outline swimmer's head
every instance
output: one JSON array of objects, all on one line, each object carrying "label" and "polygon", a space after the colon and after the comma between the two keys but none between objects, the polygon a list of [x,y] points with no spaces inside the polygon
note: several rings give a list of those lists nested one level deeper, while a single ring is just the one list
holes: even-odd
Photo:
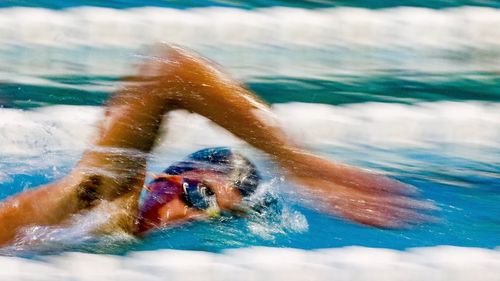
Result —
[{"label": "swimmer's head", "polygon": [[260,176],[255,165],[247,158],[241,154],[226,147],[214,147],[200,150],[188,156],[185,161],[179,162],[171,166],[164,171],[165,174],[175,175],[184,174],[188,172],[197,170],[225,176],[239,192],[242,197],[247,197],[254,193],[259,184]]},{"label": "swimmer's head", "polygon": [[184,208],[186,213],[201,212],[211,216],[218,216],[221,211],[241,211],[241,206],[244,198],[253,194],[259,185],[260,176],[254,164],[241,154],[225,147],[217,147],[200,150],[190,155],[184,160],[173,164],[147,186],[148,191],[145,200],[141,207],[139,226],[141,232],[156,226],[168,223],[175,215],[177,210]]}]

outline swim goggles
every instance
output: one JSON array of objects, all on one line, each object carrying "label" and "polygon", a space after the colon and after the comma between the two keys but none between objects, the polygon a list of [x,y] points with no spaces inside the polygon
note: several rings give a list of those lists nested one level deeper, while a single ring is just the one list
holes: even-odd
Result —
[{"label": "swim goggles", "polygon": [[210,216],[219,216],[220,211],[217,203],[215,193],[211,190],[209,186],[203,182],[195,179],[183,178],[182,184],[183,194],[183,199],[187,206],[201,210],[205,210]]},{"label": "swim goggles", "polygon": [[216,217],[220,216],[220,211],[215,194],[209,186],[208,184],[198,180],[175,175],[161,175],[155,179],[154,183],[159,184],[159,188],[166,188],[168,185],[173,184],[180,187],[180,197],[187,206],[193,208],[204,211],[211,217]]}]

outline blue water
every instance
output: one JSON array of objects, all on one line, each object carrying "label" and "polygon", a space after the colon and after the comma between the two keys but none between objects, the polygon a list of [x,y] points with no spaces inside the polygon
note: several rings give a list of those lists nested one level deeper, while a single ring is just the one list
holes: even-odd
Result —
[{"label": "blue water", "polygon": [[[381,248],[402,249],[414,247],[445,245],[492,248],[499,246],[500,240],[498,234],[500,230],[499,209],[500,189],[498,150],[469,147],[442,147],[435,149],[382,149],[368,146],[349,149],[341,147],[329,147],[328,151],[321,151],[324,155],[353,164],[386,172],[403,181],[414,185],[420,189],[423,197],[434,201],[441,210],[434,214],[440,220],[436,223],[420,225],[407,230],[382,230],[355,225],[317,212],[307,204],[301,204],[300,197],[291,195],[286,189],[291,188],[287,183],[280,187],[279,199],[290,214],[286,217],[256,218],[225,218],[208,222],[197,222],[156,232],[140,241],[128,242],[118,241],[87,241],[81,244],[63,243],[62,249],[104,253],[124,253],[133,250],[177,249],[215,251],[250,246],[290,247],[306,249],[311,249],[355,245]],[[33,164],[44,167],[44,159],[60,159],[60,154],[41,156],[37,159],[19,157],[15,159],[2,159],[0,166],[10,171],[12,166],[25,171],[11,175],[10,180],[0,183],[1,196],[4,197],[24,189],[46,183],[62,176],[70,167],[71,160],[66,160],[66,165],[57,164],[49,167],[33,169],[28,166]],[[163,155],[154,159],[150,169],[157,172],[164,162],[168,163],[174,158]],[[266,163],[259,163],[268,180],[273,177],[275,170],[267,168]],[[252,223],[271,230],[266,234],[251,231]],[[461,156],[456,156],[456,151],[460,151]],[[300,224],[294,228],[290,224]],[[78,159],[75,154],[72,160]]]},{"label": "blue water", "polygon": [[[277,193],[282,206],[280,212],[270,211],[268,217],[225,218],[204,222],[197,222],[156,232],[142,240],[126,240],[102,238],[62,241],[45,251],[78,250],[91,252],[123,254],[135,250],[178,249],[213,251],[251,246],[289,247],[311,249],[356,245],[381,248],[402,249],[413,247],[444,245],[491,248],[500,245],[500,125],[496,109],[500,101],[500,71],[497,66],[500,58],[494,38],[479,45],[467,45],[462,49],[439,39],[415,48],[385,45],[370,37],[366,43],[339,42],[313,46],[292,46],[285,40],[278,46],[255,43],[228,42],[223,51],[216,49],[217,41],[200,43],[186,35],[188,45],[221,64],[267,102],[292,112],[313,104],[310,110],[288,123],[289,129],[314,135],[304,145],[325,157],[381,172],[420,188],[421,197],[432,201],[441,209],[433,213],[438,221],[403,230],[383,230],[356,225],[315,211],[315,206],[295,194],[290,183],[277,181],[277,170],[261,154],[238,144],[258,165],[265,177],[265,182]],[[90,40],[76,46],[33,41],[0,35],[0,61],[11,63],[0,65],[0,114],[6,121],[0,120],[0,155],[0,199],[63,177],[74,165],[84,148],[78,139],[72,147],[71,136],[79,136],[79,122],[97,119],[95,107],[101,107],[115,88],[122,74],[120,65],[135,55],[142,46],[110,46],[93,46]],[[235,9],[250,9],[280,6],[308,9],[333,8],[341,6],[358,7],[369,10],[402,6],[400,1],[99,1],[12,1],[0,2],[0,8],[25,7],[41,7],[55,10],[88,6],[122,9],[147,6],[172,8],[192,13],[191,8],[228,7]],[[149,170],[155,172],[196,149],[212,144],[188,140],[171,150],[161,150],[151,158]],[[430,11],[468,5],[498,9],[497,1],[404,1],[405,6],[424,7]],[[340,134],[326,124],[336,121],[316,110],[316,104],[344,112],[334,116],[347,124],[343,117],[356,120],[352,129],[342,127]],[[378,120],[386,104],[402,105],[390,110],[403,110],[393,119]],[[30,115],[49,106],[63,106],[48,108],[55,114],[41,121],[39,115]],[[191,34],[187,24],[179,33]],[[41,33],[52,39],[51,28]],[[373,129],[373,138],[361,131]],[[61,33],[61,41],[74,35]],[[106,61],[94,69],[92,65],[100,60]],[[307,123],[309,117],[317,118],[318,122]],[[398,34],[406,34],[403,23]],[[81,130],[87,130],[91,125],[84,123]],[[204,134],[206,128],[200,125],[198,129]],[[283,34],[291,27],[284,24]],[[393,143],[399,136],[403,142]],[[388,16],[378,14],[382,20]]]}]

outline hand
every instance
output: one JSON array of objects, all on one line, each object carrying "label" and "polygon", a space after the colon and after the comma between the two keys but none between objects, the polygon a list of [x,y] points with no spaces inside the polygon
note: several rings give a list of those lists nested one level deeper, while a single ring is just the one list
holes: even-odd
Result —
[{"label": "hand", "polygon": [[434,219],[428,215],[423,214],[423,212],[437,209],[431,202],[413,198],[417,193],[416,188],[402,183],[398,181],[357,168],[335,163],[307,153],[294,151],[286,157],[286,160],[279,161],[290,179],[298,184],[320,201],[319,208],[323,211],[365,225],[384,228],[400,228],[407,227],[413,224],[430,221]]}]

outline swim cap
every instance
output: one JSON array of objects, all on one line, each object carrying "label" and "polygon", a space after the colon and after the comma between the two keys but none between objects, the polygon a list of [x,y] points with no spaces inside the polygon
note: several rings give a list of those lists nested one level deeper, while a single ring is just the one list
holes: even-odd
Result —
[{"label": "swim cap", "polygon": [[199,150],[187,156],[185,160],[175,163],[166,169],[163,173],[170,175],[180,175],[186,172],[200,169],[224,174],[229,176],[233,181],[234,186],[238,189],[243,197],[246,197],[254,193],[258,186],[261,178],[257,170],[256,166],[241,154],[227,147],[216,147]]}]

